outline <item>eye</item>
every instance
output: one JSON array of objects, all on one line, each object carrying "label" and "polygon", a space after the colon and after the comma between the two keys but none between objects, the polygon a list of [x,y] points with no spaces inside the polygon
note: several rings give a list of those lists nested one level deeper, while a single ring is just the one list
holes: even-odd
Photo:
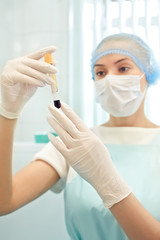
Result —
[{"label": "eye", "polygon": [[129,70],[129,67],[122,67],[118,70],[121,72],[125,72]]},{"label": "eye", "polygon": [[107,73],[107,71],[105,67],[103,66],[98,66],[100,65],[94,67],[94,72],[95,80],[99,80],[105,77]]},{"label": "eye", "polygon": [[105,77],[106,76],[106,72],[101,70],[97,71],[95,71],[95,79],[96,81],[101,79]]},{"label": "eye", "polygon": [[107,74],[103,71],[97,71],[95,74],[95,75],[100,76],[105,76]]}]

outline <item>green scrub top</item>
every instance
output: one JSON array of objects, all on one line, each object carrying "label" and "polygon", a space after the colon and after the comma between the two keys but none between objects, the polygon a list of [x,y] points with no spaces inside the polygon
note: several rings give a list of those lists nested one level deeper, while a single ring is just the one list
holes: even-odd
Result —
[{"label": "green scrub top", "polygon": [[[68,232],[72,240],[125,240],[129,239],[109,210],[104,207],[101,199],[94,188],[87,182],[78,175],[66,186],[64,194],[65,210],[65,219]],[[141,145],[131,144],[106,144],[107,147],[111,155],[112,160],[118,171],[131,188],[133,193],[152,216],[160,222],[160,213],[159,209],[160,197],[160,146],[154,143],[154,144]]]}]

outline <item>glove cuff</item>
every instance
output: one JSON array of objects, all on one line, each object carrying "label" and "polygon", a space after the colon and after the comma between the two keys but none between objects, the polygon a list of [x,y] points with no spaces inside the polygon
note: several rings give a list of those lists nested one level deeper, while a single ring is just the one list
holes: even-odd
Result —
[{"label": "glove cuff", "polygon": [[17,113],[12,113],[7,111],[3,108],[1,104],[0,105],[0,115],[8,119],[16,119],[21,115]]},{"label": "glove cuff", "polygon": [[132,191],[130,187],[127,184],[121,177],[118,173],[117,175],[113,176],[110,180],[105,188],[104,190],[103,188],[103,192],[104,192],[106,188],[108,190],[104,193],[103,194],[103,202],[105,207],[110,208],[115,204],[121,201],[125,198],[128,197],[129,194],[133,192]]}]

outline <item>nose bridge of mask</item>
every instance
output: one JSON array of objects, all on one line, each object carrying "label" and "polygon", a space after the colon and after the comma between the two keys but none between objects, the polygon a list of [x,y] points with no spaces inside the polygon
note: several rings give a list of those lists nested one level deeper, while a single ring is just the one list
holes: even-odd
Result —
[{"label": "nose bridge of mask", "polygon": [[98,96],[104,93],[107,89],[119,91],[141,91],[140,83],[140,79],[143,78],[144,74],[144,72],[141,76],[137,75],[108,75],[104,77],[104,78],[100,80],[95,82],[96,91],[96,95]]},{"label": "nose bridge of mask", "polygon": [[109,82],[107,83],[111,88],[115,88],[120,91],[126,91],[131,90],[135,91],[140,90],[140,80],[142,76],[136,75],[108,75],[104,78],[106,78],[106,82]]}]

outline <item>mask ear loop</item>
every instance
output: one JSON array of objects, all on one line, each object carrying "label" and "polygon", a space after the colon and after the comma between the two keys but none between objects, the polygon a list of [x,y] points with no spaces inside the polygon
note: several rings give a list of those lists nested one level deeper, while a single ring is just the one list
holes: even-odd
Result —
[{"label": "mask ear loop", "polygon": [[[143,73],[140,77],[141,80],[145,75],[145,73]],[[147,81],[147,80],[146,79],[146,81]]]}]

